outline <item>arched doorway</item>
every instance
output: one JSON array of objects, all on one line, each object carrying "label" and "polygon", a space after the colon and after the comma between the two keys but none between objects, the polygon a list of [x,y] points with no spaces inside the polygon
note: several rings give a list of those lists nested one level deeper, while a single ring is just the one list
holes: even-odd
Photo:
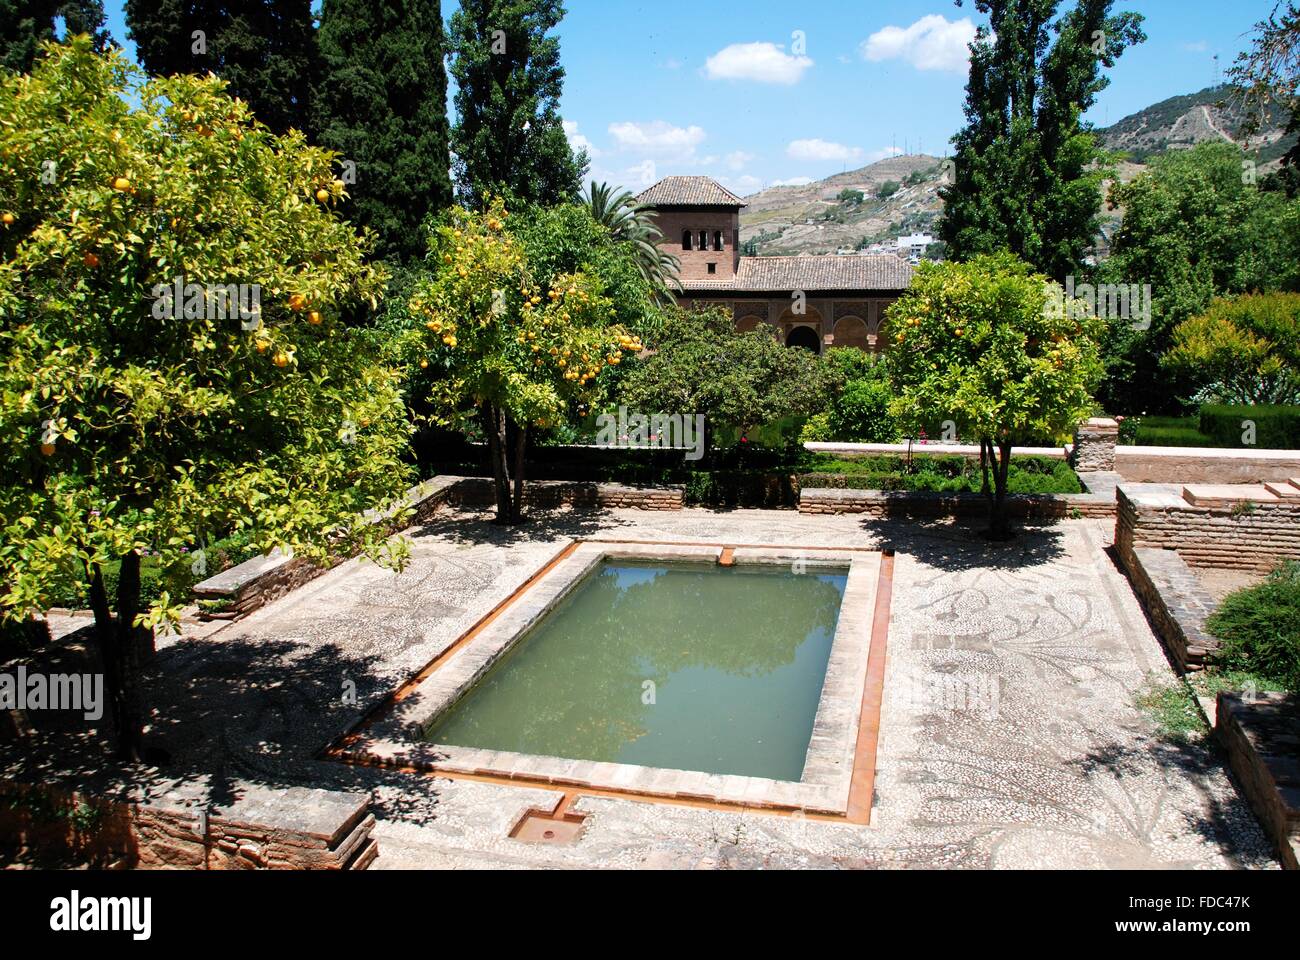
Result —
[{"label": "arched doorway", "polygon": [[739,320],[736,325],[736,331],[739,333],[745,333],[757,330],[764,321],[759,317],[755,315],[747,315]]},{"label": "arched doorway", "polygon": [[835,347],[851,347],[866,351],[870,350],[869,334],[867,324],[860,318],[853,316],[846,316],[836,322],[833,333]]},{"label": "arched doorway", "polygon": [[791,329],[787,337],[786,346],[793,348],[801,348],[809,350],[818,355],[821,349],[821,342],[817,333],[813,328],[806,326],[798,326]]}]

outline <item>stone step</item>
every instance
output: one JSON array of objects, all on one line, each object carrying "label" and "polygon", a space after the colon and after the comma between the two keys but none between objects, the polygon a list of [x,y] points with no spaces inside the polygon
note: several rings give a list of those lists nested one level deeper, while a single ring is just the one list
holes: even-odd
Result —
[{"label": "stone step", "polygon": [[1219,507],[1247,501],[1259,503],[1275,502],[1280,498],[1263,484],[1254,485],[1216,484],[1197,484],[1185,486],[1183,490],[1183,501],[1195,506]]},{"label": "stone step", "polygon": [[1289,484],[1297,488],[1300,488],[1300,478],[1292,478],[1289,480]]},{"label": "stone step", "polygon": [[1295,484],[1295,481],[1290,481],[1284,482],[1278,481],[1276,482],[1266,482],[1264,485],[1267,490],[1277,496],[1284,499],[1295,499],[1300,498],[1300,485]]}]

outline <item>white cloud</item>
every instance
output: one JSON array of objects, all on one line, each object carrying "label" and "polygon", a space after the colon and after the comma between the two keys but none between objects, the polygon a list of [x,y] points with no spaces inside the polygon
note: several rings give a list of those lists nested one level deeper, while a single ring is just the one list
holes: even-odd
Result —
[{"label": "white cloud", "polygon": [[562,120],[562,125],[571,148],[576,151],[585,149],[590,157],[594,159],[599,156],[600,152],[587,137],[579,132],[577,121]]},{"label": "white cloud", "polygon": [[761,83],[792,85],[798,82],[806,70],[813,66],[814,61],[807,57],[787,54],[782,46],[768,42],[731,44],[708,58],[705,65],[705,74],[711,79],[744,80]]},{"label": "white cloud", "polygon": [[684,161],[694,158],[697,147],[706,137],[705,131],[697,126],[679,127],[661,120],[649,123],[623,122],[610,124],[609,132],[621,150],[636,151],[673,158]]},{"label": "white cloud", "polygon": [[937,13],[922,17],[908,27],[888,26],[870,36],[860,47],[861,55],[869,61],[903,59],[919,70],[965,71],[968,67],[970,43],[976,35],[976,28],[969,18],[950,22]]},{"label": "white cloud", "polygon": [[725,160],[729,169],[735,172],[741,171],[751,162],[755,159],[754,155],[743,151],[734,151],[726,156]]},{"label": "white cloud", "polygon": [[890,157],[903,155],[904,151],[900,148],[894,147],[889,147],[870,152],[866,157],[867,164],[875,163]]},{"label": "white cloud", "polygon": [[842,144],[814,138],[791,141],[787,148],[787,155],[795,159],[817,161],[845,161],[862,159],[863,153],[861,148],[847,146]]},{"label": "white cloud", "polygon": [[635,185],[643,188],[653,185],[658,179],[655,161],[647,159],[641,163],[628,168],[625,172],[628,179]]},{"label": "white cloud", "polygon": [[751,175],[744,175],[736,177],[720,177],[720,182],[728,189],[742,197],[755,193],[762,189],[762,181],[758,177]]},{"label": "white cloud", "polygon": [[787,179],[774,181],[771,185],[773,187],[782,187],[801,186],[810,184],[814,182],[813,178],[804,176],[799,176]]}]

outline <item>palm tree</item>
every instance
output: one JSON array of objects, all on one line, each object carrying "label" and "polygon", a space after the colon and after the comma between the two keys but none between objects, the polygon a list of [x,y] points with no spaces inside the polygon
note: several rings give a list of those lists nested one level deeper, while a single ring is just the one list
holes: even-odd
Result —
[{"label": "palm tree", "polygon": [[655,225],[653,218],[654,207],[638,203],[630,192],[624,191],[616,194],[610,184],[592,182],[584,199],[594,220],[606,227],[617,242],[625,242],[631,245],[635,262],[640,272],[661,300],[667,303],[673,302],[672,292],[682,290],[678,276],[680,260],[660,247],[663,235]]}]

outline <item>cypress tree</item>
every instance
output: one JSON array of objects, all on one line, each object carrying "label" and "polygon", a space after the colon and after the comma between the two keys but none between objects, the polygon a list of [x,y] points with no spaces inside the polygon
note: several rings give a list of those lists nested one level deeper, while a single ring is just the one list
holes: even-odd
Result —
[{"label": "cypress tree", "polygon": [[250,104],[258,119],[279,133],[294,128],[307,129],[309,95],[315,56],[311,0],[228,0],[220,3],[209,0],[126,0],[125,9],[129,35],[136,44],[140,61],[148,72],[158,75],[212,72],[229,83],[229,93]]},{"label": "cypress tree", "polygon": [[463,0],[451,20],[449,45],[452,55],[452,73],[457,85],[452,143],[457,188],[464,202],[480,208],[489,194],[499,193],[513,201],[544,205],[577,200],[587,168],[586,152],[574,153],[563,130],[558,108],[564,80],[557,38],[548,35],[566,13],[559,0]]},{"label": "cypress tree", "polygon": [[955,181],[941,192],[946,205],[940,231],[951,259],[964,260],[978,254],[1008,249],[1058,281],[1080,268],[1095,239],[1105,171],[1102,151],[1081,118],[1109,82],[1101,68],[1110,68],[1128,46],[1146,40],[1140,26],[1144,18],[1134,13],[1111,14],[1112,0],[1081,0],[1057,19],[1060,0],[975,0],[975,7],[990,18],[973,40],[965,110],[967,124],[955,137]]},{"label": "cypress tree", "polygon": [[41,42],[55,39],[55,18],[63,18],[67,34],[91,34],[94,49],[102,51],[110,44],[110,37],[104,28],[105,16],[102,0],[0,0],[0,66],[18,72],[29,73]]},{"label": "cypress tree", "polygon": [[450,204],[451,196],[443,27],[439,0],[393,0],[378,5],[371,0],[325,0],[318,37],[321,60],[321,79],[313,98],[313,130],[322,145],[341,152],[344,161],[355,164],[355,182],[347,185],[354,204],[351,219],[374,229],[380,238],[379,254],[402,261],[422,255],[426,243],[420,226],[426,215]]}]

